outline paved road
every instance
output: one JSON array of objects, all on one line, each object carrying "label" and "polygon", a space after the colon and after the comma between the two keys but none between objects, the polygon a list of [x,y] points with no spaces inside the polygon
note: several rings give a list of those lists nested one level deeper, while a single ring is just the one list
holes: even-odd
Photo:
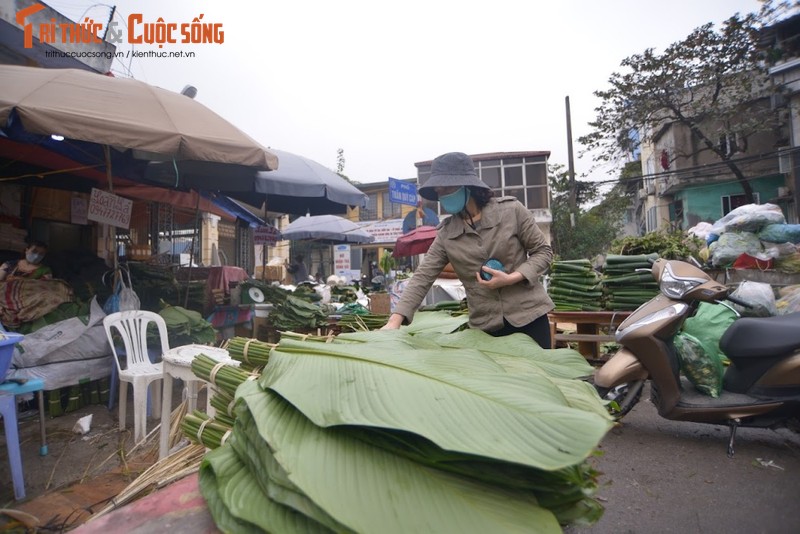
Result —
[{"label": "paved road", "polygon": [[605,516],[595,525],[588,528],[571,527],[565,531],[572,534],[637,533],[741,533],[800,534],[800,435],[788,430],[738,429],[735,458],[726,456],[728,427],[672,422],[659,418],[646,390],[643,399],[625,419],[622,426],[611,431],[601,443],[603,456],[593,461],[602,474],[598,496],[606,507]]}]

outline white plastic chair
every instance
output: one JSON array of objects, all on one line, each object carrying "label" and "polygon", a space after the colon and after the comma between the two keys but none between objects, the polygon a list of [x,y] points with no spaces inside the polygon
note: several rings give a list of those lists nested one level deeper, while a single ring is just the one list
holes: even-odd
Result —
[{"label": "white plastic chair", "polygon": [[[106,316],[103,321],[108,340],[113,352],[119,376],[119,409],[120,431],[125,429],[127,405],[127,383],[132,383],[134,390],[134,439],[137,444],[146,437],[147,399],[148,388],[152,382],[162,379],[162,362],[151,363],[147,347],[147,328],[150,323],[156,323],[159,333],[162,355],[169,350],[167,329],[164,319],[156,313],[142,310],[132,310],[113,313]],[[119,359],[112,335],[115,329],[118,332],[124,345],[126,364],[124,369]],[[160,413],[161,387],[154,387],[152,391],[153,413]]]}]

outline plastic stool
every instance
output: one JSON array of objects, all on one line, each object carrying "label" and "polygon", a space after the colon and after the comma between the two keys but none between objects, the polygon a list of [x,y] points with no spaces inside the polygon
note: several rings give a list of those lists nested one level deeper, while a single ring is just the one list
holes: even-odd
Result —
[{"label": "plastic stool", "polygon": [[16,396],[27,393],[37,392],[39,409],[41,440],[40,455],[48,455],[48,448],[46,440],[44,402],[43,394],[44,382],[40,379],[28,379],[22,384],[15,382],[5,382],[0,385],[0,414],[3,418],[13,484],[15,499],[20,500],[25,498],[25,491],[17,421],[17,409]]}]

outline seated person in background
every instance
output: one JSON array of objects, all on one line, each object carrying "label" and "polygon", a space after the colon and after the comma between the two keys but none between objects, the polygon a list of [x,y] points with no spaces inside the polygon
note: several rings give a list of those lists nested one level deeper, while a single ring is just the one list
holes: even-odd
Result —
[{"label": "seated person in background", "polygon": [[41,264],[47,252],[47,246],[38,240],[30,243],[24,252],[24,257],[18,260],[8,261],[0,265],[0,281],[12,280],[18,278],[35,279],[52,279],[52,272],[49,266]]}]

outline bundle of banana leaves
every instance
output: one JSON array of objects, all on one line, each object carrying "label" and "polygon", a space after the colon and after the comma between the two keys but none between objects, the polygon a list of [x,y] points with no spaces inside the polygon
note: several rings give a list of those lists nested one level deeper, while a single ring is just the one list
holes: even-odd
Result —
[{"label": "bundle of banana leaves", "polygon": [[446,300],[438,302],[434,304],[421,306],[418,310],[422,311],[447,311],[454,315],[463,314],[468,314],[468,309],[467,298],[460,300]]},{"label": "bundle of banana leaves", "polygon": [[522,333],[496,338],[477,330],[453,331],[452,316],[435,329],[429,321],[426,329],[415,333],[410,329],[342,334],[327,342],[282,338],[257,381],[244,381],[237,390],[233,434],[205,457],[200,469],[200,487],[218,527],[225,532],[265,531],[278,532],[561,532],[562,524],[590,524],[602,516],[602,506],[594,497],[598,476],[586,460],[613,424],[595,390],[582,379],[593,371],[584,358],[572,349],[544,350]]},{"label": "bundle of banana leaves", "polygon": [[354,303],[358,300],[358,295],[354,287],[350,286],[332,286],[330,290],[331,292],[331,301],[341,303]]},{"label": "bundle of banana leaves", "polygon": [[604,309],[611,311],[618,311],[633,310],[659,293],[658,285],[653,277],[651,272],[652,262],[659,257],[657,253],[643,255],[607,255],[603,270],[604,274],[603,284],[604,288]]},{"label": "bundle of banana leaves", "polygon": [[327,315],[318,305],[293,295],[289,295],[269,313],[269,319],[272,325],[279,330],[297,330],[317,328],[328,325],[328,320]]},{"label": "bundle of banana leaves", "polygon": [[377,314],[367,311],[367,313],[355,313],[345,314],[340,317],[337,324],[343,331],[357,331],[374,330],[379,329],[385,325],[388,321],[390,315],[382,314]]},{"label": "bundle of banana leaves", "polygon": [[247,370],[257,369],[266,365],[268,361],[270,350],[276,345],[255,339],[240,337],[235,337],[228,340],[226,347],[231,358],[240,362],[240,368]]},{"label": "bundle of banana leaves", "polygon": [[553,262],[548,287],[548,293],[555,305],[556,311],[598,311],[602,309],[600,301],[603,294],[602,289],[602,276],[595,271],[590,261],[586,259],[577,260],[559,260]]}]

